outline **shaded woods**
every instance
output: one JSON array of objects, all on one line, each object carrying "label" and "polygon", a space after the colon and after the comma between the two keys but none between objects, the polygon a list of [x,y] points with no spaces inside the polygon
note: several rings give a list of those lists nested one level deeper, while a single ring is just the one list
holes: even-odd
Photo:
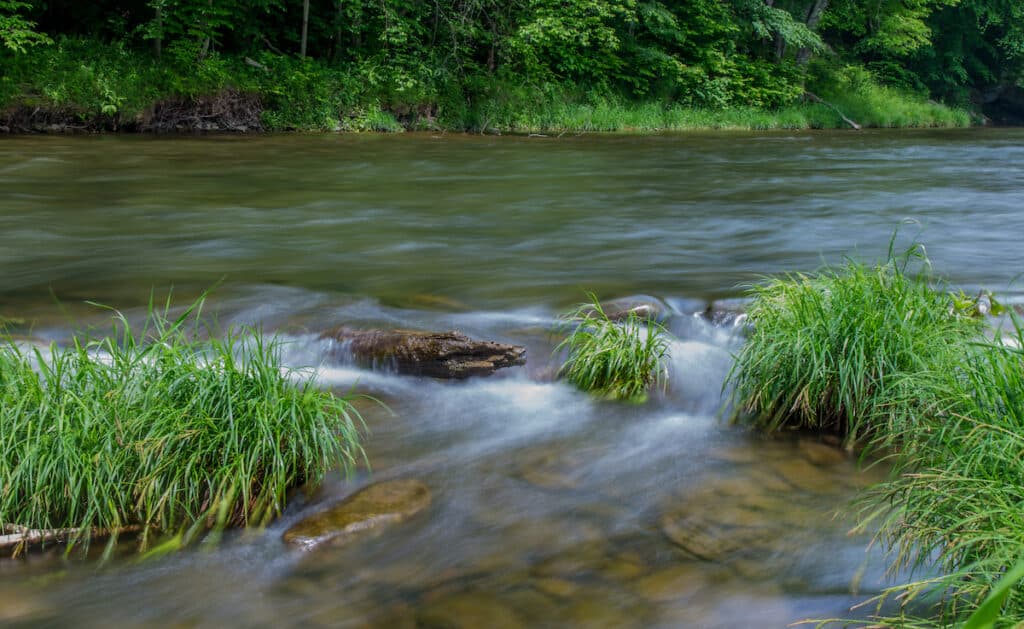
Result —
[{"label": "shaded woods", "polygon": [[[1024,64],[1023,8],[1009,0],[925,0],[911,3],[876,0],[703,0],[652,2],[629,0],[513,0],[447,0],[436,2],[337,0],[105,0],[89,3],[0,0],[0,104],[6,111],[7,130],[57,130],[61,126],[116,129],[205,129],[172,106],[187,100],[206,105],[219,93],[242,95],[260,104],[256,118],[207,121],[206,127],[229,130],[244,128],[382,130],[443,127],[482,131],[616,127],[599,120],[602,107],[624,128],[667,128],[693,126],[846,126],[843,115],[868,126],[921,126],[963,124],[967,120],[936,113],[928,98],[1011,122],[1020,114],[1012,98]],[[767,122],[742,117],[727,124],[660,115],[672,109],[781,111],[797,107],[813,113]],[[637,104],[657,106],[626,120]],[[158,112],[176,113],[165,121]]]}]

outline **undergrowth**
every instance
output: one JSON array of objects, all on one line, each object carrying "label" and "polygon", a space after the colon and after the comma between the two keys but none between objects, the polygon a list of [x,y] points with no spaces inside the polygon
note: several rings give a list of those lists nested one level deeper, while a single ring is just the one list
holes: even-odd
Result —
[{"label": "undergrowth", "polygon": [[333,467],[349,468],[363,455],[359,442],[360,415],[347,399],[321,390],[305,375],[282,370],[277,340],[265,341],[256,330],[244,329],[205,340],[199,321],[202,299],[175,318],[152,305],[144,327],[134,330],[125,317],[115,313],[112,335],[96,340],[75,339],[69,347],[31,348],[6,340],[0,349],[0,528],[77,529],[72,542],[87,542],[95,528],[113,532],[134,525],[142,527],[142,549],[152,533],[179,534],[186,540],[200,530],[264,524],[282,511],[287,491],[301,483],[319,481]]},{"label": "undergrowth", "polygon": [[595,295],[591,295],[591,302],[582,304],[565,317],[565,322],[573,327],[566,339],[557,346],[556,351],[568,350],[568,358],[560,372],[571,382],[582,389],[610,399],[634,401],[644,401],[651,387],[665,382],[665,368],[663,363],[668,351],[667,332],[660,324],[650,319],[644,319],[631,311],[623,321],[610,320]]},{"label": "undergrowth", "polygon": [[[872,439],[891,444],[902,435],[912,434],[920,418],[939,412],[945,401],[921,381],[955,369],[967,343],[980,333],[980,323],[974,318],[958,312],[950,295],[933,287],[922,247],[916,246],[897,256],[891,251],[886,262],[872,266],[850,261],[840,268],[828,268],[816,274],[797,274],[770,280],[751,289],[752,304],[748,312],[752,328],[730,374],[738,411],[768,431],[794,427],[838,434],[848,446]],[[916,261],[918,268],[907,268]]]}]

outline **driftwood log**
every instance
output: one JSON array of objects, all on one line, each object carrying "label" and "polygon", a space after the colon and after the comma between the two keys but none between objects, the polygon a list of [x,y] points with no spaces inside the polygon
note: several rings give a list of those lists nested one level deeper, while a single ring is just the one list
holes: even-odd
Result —
[{"label": "driftwood log", "polygon": [[93,528],[90,532],[80,528],[34,529],[13,525],[6,525],[1,529],[4,534],[0,535],[0,550],[14,549],[17,553],[18,549],[49,543],[62,543],[87,534],[92,539],[103,538],[128,533],[133,533],[142,530],[142,526],[134,525],[127,526],[116,529],[107,529]]},{"label": "driftwood log", "polygon": [[476,340],[457,332],[427,332],[407,330],[363,330],[341,327],[326,333],[322,336],[337,341],[336,357],[348,352],[356,363],[366,367],[392,369],[401,374],[450,379],[462,379],[474,376],[487,376],[502,368],[525,364],[525,347],[486,341]]}]

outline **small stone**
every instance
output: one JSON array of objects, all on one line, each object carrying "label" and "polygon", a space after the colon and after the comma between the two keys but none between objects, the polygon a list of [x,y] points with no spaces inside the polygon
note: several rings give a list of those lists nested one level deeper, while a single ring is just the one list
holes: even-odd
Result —
[{"label": "small stone", "polygon": [[614,581],[622,581],[634,579],[647,573],[649,569],[640,556],[635,553],[623,553],[609,559],[602,567],[600,572],[602,576]]},{"label": "small stone", "polygon": [[833,475],[801,458],[795,458],[788,461],[779,461],[771,466],[773,472],[795,488],[799,490],[813,493],[828,494],[835,493],[841,486]]},{"label": "small stone", "polygon": [[580,587],[572,581],[568,579],[553,577],[535,579],[534,584],[538,590],[546,594],[559,598],[572,598],[578,591]]},{"label": "small stone", "polygon": [[425,509],[431,503],[431,493],[428,487],[420,481],[412,479],[402,479],[375,483],[353,494],[340,503],[326,510],[308,517],[290,528],[283,534],[283,541],[290,545],[308,549],[329,542],[336,544],[348,542],[361,534],[403,521]]},{"label": "small stone", "polygon": [[421,609],[417,617],[418,626],[427,628],[450,629],[474,629],[485,627],[492,629],[525,629],[527,625],[512,608],[499,598],[489,593],[461,592],[438,598]]},{"label": "small stone", "polygon": [[637,581],[635,588],[638,594],[649,600],[657,602],[665,602],[691,598],[703,589],[707,578],[695,565],[680,565],[660,570]]},{"label": "small stone", "polygon": [[808,439],[801,439],[798,444],[799,449],[806,460],[815,465],[824,466],[835,465],[845,461],[847,457],[845,452],[838,448]]}]

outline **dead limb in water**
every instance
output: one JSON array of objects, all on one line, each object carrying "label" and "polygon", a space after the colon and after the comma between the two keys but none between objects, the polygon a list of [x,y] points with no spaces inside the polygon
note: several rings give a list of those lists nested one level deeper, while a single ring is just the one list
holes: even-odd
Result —
[{"label": "dead limb in water", "polygon": [[862,126],[844,115],[836,106],[822,99],[813,93],[805,90],[804,97],[814,102],[822,104],[830,108],[838,114],[843,121],[856,130],[861,130]]}]

